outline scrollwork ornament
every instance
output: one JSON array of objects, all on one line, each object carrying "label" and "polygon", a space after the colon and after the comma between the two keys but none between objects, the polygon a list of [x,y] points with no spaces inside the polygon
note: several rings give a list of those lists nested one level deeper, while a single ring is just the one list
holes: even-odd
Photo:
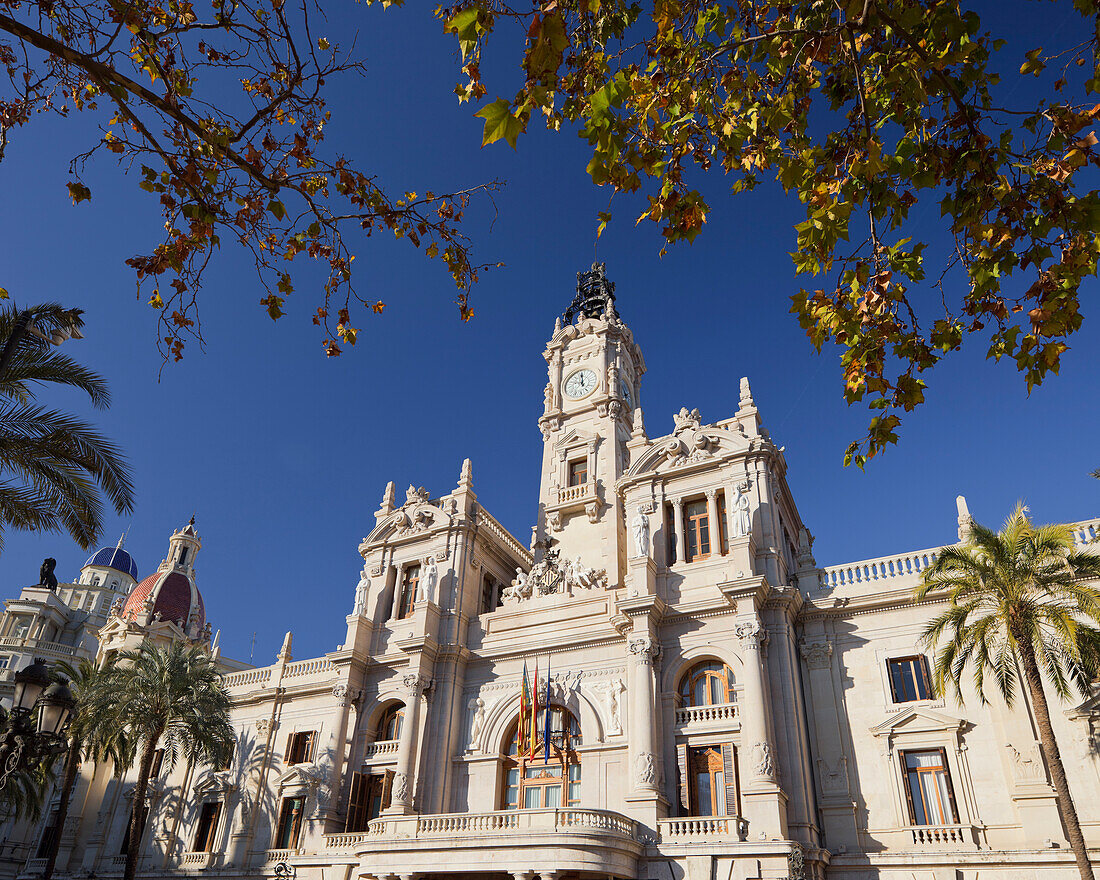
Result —
[{"label": "scrollwork ornament", "polygon": [[640,662],[647,665],[651,663],[659,657],[661,652],[660,645],[653,639],[647,636],[630,640],[628,647],[631,654]]},{"label": "scrollwork ornament", "polygon": [[407,691],[414,696],[418,696],[424,692],[430,685],[430,679],[418,673],[408,673],[402,677],[402,684]]},{"label": "scrollwork ornament", "polygon": [[831,643],[827,642],[815,642],[813,643],[803,643],[800,649],[801,653],[809,668],[814,669],[825,669],[829,667],[831,655],[833,651],[833,647]]},{"label": "scrollwork ornament", "polygon": [[767,642],[767,632],[757,620],[736,625],[735,633],[740,642],[742,649],[746,651],[756,651]]}]

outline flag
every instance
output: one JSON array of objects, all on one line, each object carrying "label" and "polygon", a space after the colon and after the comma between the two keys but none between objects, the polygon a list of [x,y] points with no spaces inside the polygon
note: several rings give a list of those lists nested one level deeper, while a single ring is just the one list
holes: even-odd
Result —
[{"label": "flag", "polygon": [[536,658],[532,686],[532,698],[530,706],[529,733],[529,740],[527,752],[530,757],[534,758],[537,742],[538,693],[538,667]]},{"label": "flag", "polygon": [[520,717],[519,728],[517,732],[517,757],[521,756],[526,751],[527,745],[527,738],[526,734],[528,723],[529,685],[526,661],[524,661],[524,665],[520,701]]},{"label": "flag", "polygon": [[552,714],[550,696],[550,664],[548,657],[546,676],[547,680],[546,685],[545,708],[544,735],[544,760],[549,763],[550,759],[551,725]]}]

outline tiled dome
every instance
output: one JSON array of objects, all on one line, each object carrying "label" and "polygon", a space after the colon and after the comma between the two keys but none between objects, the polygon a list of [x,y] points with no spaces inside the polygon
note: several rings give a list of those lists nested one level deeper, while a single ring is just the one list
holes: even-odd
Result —
[{"label": "tiled dome", "polygon": [[120,547],[104,547],[92,555],[83,566],[85,567],[92,566],[109,567],[126,574],[136,580],[138,572],[136,563],[129,553]]},{"label": "tiled dome", "polygon": [[131,618],[142,612],[147,596],[152,595],[154,600],[153,613],[160,612],[162,620],[187,623],[192,610],[195,609],[200,629],[206,622],[204,604],[198,589],[188,577],[178,571],[159,571],[140,582],[131,593],[123,609],[123,618]]}]

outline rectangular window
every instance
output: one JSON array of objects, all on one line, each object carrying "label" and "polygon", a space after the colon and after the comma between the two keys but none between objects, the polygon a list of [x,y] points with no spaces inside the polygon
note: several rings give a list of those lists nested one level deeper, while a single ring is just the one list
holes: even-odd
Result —
[{"label": "rectangular window", "polygon": [[[128,811],[126,824],[123,831],[121,845],[119,852],[120,855],[128,855],[131,830],[131,826],[133,819],[133,810]],[[148,808],[144,807],[141,812],[139,835],[139,841],[143,833],[148,814]]]},{"label": "rectangular window", "polygon": [[711,553],[709,531],[709,519],[706,500],[685,503],[683,512],[686,537],[686,561],[690,562],[700,559],[708,558]]},{"label": "rectangular window", "polygon": [[957,824],[959,820],[945,750],[941,749],[901,752],[901,760],[906,779],[906,792],[912,825],[944,825]]},{"label": "rectangular window", "polygon": [[221,809],[221,802],[209,802],[202,805],[193,848],[193,852],[211,852],[214,847],[216,832]]},{"label": "rectangular window", "polygon": [[483,577],[480,613],[489,613],[495,610],[497,606],[496,595],[494,591],[495,584],[493,578],[487,574]]},{"label": "rectangular window", "polygon": [[307,763],[312,760],[316,731],[304,731],[291,734],[288,741],[285,763],[292,764]]},{"label": "rectangular window", "polygon": [[345,832],[349,833],[365,831],[369,820],[371,803],[372,787],[377,780],[380,784],[382,777],[356,772],[352,776]]},{"label": "rectangular window", "polygon": [[723,816],[727,814],[727,797],[724,761],[721,747],[712,746],[689,749],[688,761],[690,770],[691,792],[691,815],[700,816]]},{"label": "rectangular window", "polygon": [[55,807],[51,812],[48,824],[44,830],[35,857],[40,859],[47,858],[57,834],[57,825],[58,811]]},{"label": "rectangular window", "polygon": [[10,637],[19,639],[27,637],[31,624],[31,617],[27,615],[16,615],[13,620]]},{"label": "rectangular window", "polygon": [[402,619],[412,616],[415,609],[415,597],[418,585],[420,570],[420,565],[411,565],[405,568],[398,617]]},{"label": "rectangular window", "polygon": [[671,565],[678,561],[678,554],[677,550],[678,536],[675,529],[675,519],[672,505],[666,504],[664,507],[664,530],[667,537],[667,556],[668,564]]},{"label": "rectangular window", "polygon": [[305,798],[301,797],[289,797],[283,798],[273,849],[297,849]]},{"label": "rectangular window", "polygon": [[720,545],[717,551],[722,555],[728,554],[728,539],[727,510],[725,498],[725,493],[719,492],[717,496],[716,503],[718,513],[719,539]]},{"label": "rectangular window", "polygon": [[569,463],[568,468],[568,486],[571,487],[581,485],[587,482],[587,473],[588,471],[586,459],[574,461]]},{"label": "rectangular window", "polygon": [[893,702],[898,703],[931,699],[932,693],[926,658],[922,655],[887,660],[888,665]]},{"label": "rectangular window", "polygon": [[233,742],[222,760],[215,769],[220,770],[227,770],[231,767],[235,754],[237,743]]}]

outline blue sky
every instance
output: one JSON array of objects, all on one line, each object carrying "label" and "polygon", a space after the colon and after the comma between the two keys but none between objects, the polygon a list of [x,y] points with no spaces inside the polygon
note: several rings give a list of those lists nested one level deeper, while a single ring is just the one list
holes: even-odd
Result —
[{"label": "blue sky", "polygon": [[[516,152],[502,145],[480,150],[481,123],[450,94],[457,77],[453,49],[423,3],[402,10],[331,10],[334,34],[357,27],[369,74],[336,87],[328,141],[380,175],[390,189],[442,190],[502,178],[508,183],[494,201],[473,206],[469,228],[482,259],[505,262],[474,290],[475,320],[459,322],[450,278],[404,245],[375,238],[356,247],[360,290],[388,303],[383,316],[366,320],[359,344],[338,359],[324,358],[310,315],[319,302],[302,282],[277,325],[265,317],[251,266],[227,245],[211,265],[201,303],[207,347],[161,369],[153,311],[135,299],[134,281],[123,260],[155,244],[159,222],[151,199],[106,159],[88,169],[93,201],[73,208],[64,187],[69,159],[92,144],[89,120],[40,118],[14,134],[0,169],[0,281],[20,303],[55,299],[87,310],[86,338],[65,348],[108,378],[115,398],[110,411],[94,412],[75,395],[52,393],[43,399],[88,415],[128,450],[138,488],[133,518],[110,517],[106,540],[112,545],[124,528],[143,577],[163,559],[169,534],[194,514],[205,545],[197,561],[199,585],[228,655],[255,660],[272,661],[286,629],[295,631],[295,657],[316,656],[340,644],[361,564],[355,547],[370,528],[387,480],[427,486],[436,495],[454,488],[464,456],[473,460],[475,489],[483,505],[524,541],[536,514],[545,341],[573,294],[576,272],[592,262],[595,216],[609,197],[586,179],[586,146],[572,135],[531,131]],[[748,375],[766,427],[787,452],[790,484],[822,565],[937,545],[954,539],[956,494],[965,494],[977,519],[997,524],[1022,497],[1038,519],[1068,521],[1100,515],[1100,483],[1087,476],[1100,462],[1095,446],[1099,323],[1094,319],[1095,281],[1082,292],[1086,329],[1076,337],[1059,375],[1029,396],[1011,366],[986,363],[979,346],[935,369],[925,406],[902,421],[902,443],[862,472],[841,466],[843,448],[864,429],[868,413],[843,404],[836,351],[817,356],[787,309],[797,285],[788,255],[800,209],[771,187],[732,200],[717,177],[707,182],[713,212],[697,243],[659,256],[660,240],[652,225],[633,226],[634,205],[623,204],[597,249],[649,366],[639,394],[650,435],[667,433],[680,406],[698,407],[708,423],[736,410],[739,378]],[[36,579],[42,557],[55,556],[61,579],[72,579],[86,556],[65,537],[7,533],[0,569],[7,596]],[[1012,27],[1057,31],[1072,22],[1057,5],[1037,21],[1017,17]]]}]

